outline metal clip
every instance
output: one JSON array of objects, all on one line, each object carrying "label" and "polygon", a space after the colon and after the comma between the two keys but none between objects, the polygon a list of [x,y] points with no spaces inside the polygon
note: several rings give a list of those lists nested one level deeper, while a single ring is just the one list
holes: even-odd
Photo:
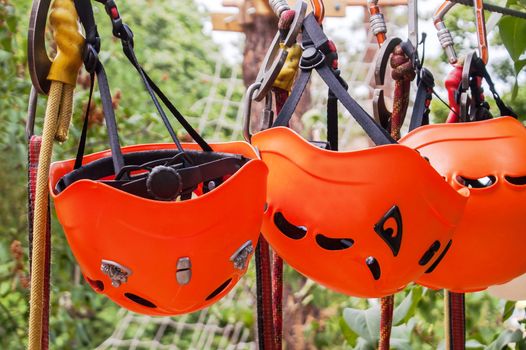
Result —
[{"label": "metal clip", "polygon": [[235,268],[239,270],[245,270],[248,266],[248,262],[252,253],[254,252],[254,250],[251,239],[244,244],[232,255],[230,259],[233,263]]},{"label": "metal clip", "polygon": [[[393,37],[385,41],[382,45],[378,54],[375,69],[375,86],[383,86],[385,83],[385,77],[390,56],[398,45],[402,43],[401,38]],[[376,121],[386,130],[390,131],[390,121],[392,112],[388,110],[385,102],[385,98],[383,89],[375,89],[373,96],[373,114]]]},{"label": "metal clip", "polygon": [[445,1],[438,9],[433,16],[434,25],[438,32],[437,31],[438,38],[448,58],[449,64],[455,64],[458,62],[458,58],[454,48],[454,42],[452,36],[450,32],[445,25],[444,21],[444,17],[450,10],[455,4],[450,1]]},{"label": "metal clip", "polygon": [[118,263],[112,261],[106,260],[101,260],[101,271],[111,279],[112,283],[111,283],[113,287],[118,288],[122,283],[126,283],[128,280],[128,276],[132,275],[132,271],[128,268]]},{"label": "metal clip", "polygon": [[45,39],[46,26],[51,0],[34,0],[32,7],[29,25],[28,36],[28,61],[29,71],[32,83],[38,93],[48,95],[50,87],[50,82],[47,78],[52,64],[52,62],[48,55],[46,50]]},{"label": "metal clip", "polygon": [[243,135],[245,140],[250,143],[252,136],[250,127],[251,121],[251,114],[252,102],[256,93],[258,92],[261,86],[261,82],[254,82],[247,90],[245,96],[243,108]]}]

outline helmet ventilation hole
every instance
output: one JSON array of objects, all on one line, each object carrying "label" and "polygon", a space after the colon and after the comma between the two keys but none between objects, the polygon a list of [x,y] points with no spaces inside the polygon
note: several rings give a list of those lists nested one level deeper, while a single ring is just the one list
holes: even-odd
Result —
[{"label": "helmet ventilation hole", "polygon": [[495,184],[496,180],[495,176],[494,176],[488,175],[490,176],[487,176],[475,179],[459,176],[456,177],[457,182],[463,186],[470,188],[479,189],[488,188]]},{"label": "helmet ventilation hole", "polygon": [[334,251],[340,250],[344,250],[350,248],[354,245],[354,240],[347,238],[332,238],[325,236],[321,234],[316,234],[316,241],[319,246],[324,249]]},{"label": "helmet ventilation hole", "polygon": [[526,176],[515,177],[509,176],[505,176],[506,181],[514,185],[519,186],[525,186],[526,184]]},{"label": "helmet ventilation hole", "polygon": [[381,270],[380,266],[378,262],[374,257],[371,256],[367,258],[365,262],[371,273],[374,279],[375,280],[379,280],[381,276]]},{"label": "helmet ventilation hole", "polygon": [[450,240],[446,246],[443,251],[440,255],[430,267],[424,272],[427,274],[432,273],[440,263],[443,259],[447,253],[450,248],[452,244],[452,240]]},{"label": "helmet ventilation hole", "polygon": [[438,251],[440,249],[441,245],[439,241],[434,241],[428,249],[419,260],[419,264],[420,266],[424,266],[428,264]]},{"label": "helmet ventilation hole", "polygon": [[142,306],[150,308],[156,308],[156,305],[148,300],[145,299],[141,297],[131,293],[124,293],[124,296],[134,302]]},{"label": "helmet ventilation hole", "polygon": [[297,226],[289,222],[284,216],[281,212],[277,212],[274,216],[274,222],[277,227],[283,234],[292,239],[297,240],[301,239],[305,237],[307,233],[306,227],[302,226]]},{"label": "helmet ventilation hole", "polygon": [[206,301],[208,301],[214,298],[227,288],[230,284],[232,280],[232,278],[230,278],[222,284],[215,290],[209,295],[207,296]]},{"label": "helmet ventilation hole", "polygon": [[94,290],[99,293],[104,291],[104,284],[102,281],[98,280],[93,280],[87,277],[86,278],[87,281]]}]

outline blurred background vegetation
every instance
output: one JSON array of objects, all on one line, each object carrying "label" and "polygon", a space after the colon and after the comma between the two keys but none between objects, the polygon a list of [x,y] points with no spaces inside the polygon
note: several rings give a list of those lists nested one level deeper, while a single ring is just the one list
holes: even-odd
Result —
[{"label": "blurred background vegetation", "polygon": [[[31,3],[26,0],[0,0],[0,162],[5,168],[0,174],[0,349],[25,349],[28,311],[28,288],[26,187],[27,157],[24,129],[30,84],[26,64],[26,35]],[[193,1],[185,0],[126,0],[118,4],[127,22],[135,31],[139,59],[183,113],[193,121],[198,120],[203,110],[194,106],[210,92],[210,86],[204,77],[213,75],[218,61],[223,60],[221,50],[203,30],[205,14]],[[328,291],[287,268],[285,308],[287,327],[291,332],[285,334],[286,343],[298,349],[374,349],[378,340],[379,308],[378,301],[351,298]],[[53,217],[51,349],[93,349],[109,337],[122,314],[117,306],[107,299],[95,293],[84,283],[58,224]],[[126,62],[119,43],[111,38],[111,28],[101,6],[96,6],[100,32],[103,38],[101,58],[108,72],[123,144],[170,141],[154,111],[137,75]],[[467,336],[469,349],[500,349],[512,342],[515,349],[526,349],[523,337],[526,304],[501,301],[482,293],[467,295]],[[435,349],[443,347],[443,294],[417,286],[410,286],[405,292],[397,295],[396,326],[393,332],[393,349]],[[491,67],[504,97],[522,117],[526,116],[526,88],[513,89],[518,74],[519,87],[525,81],[510,58],[495,59]],[[89,81],[85,73],[79,77],[79,87],[76,93],[74,121],[69,141],[54,149],[57,160],[73,157],[88,93]],[[210,311],[224,324],[241,322],[252,330],[251,337],[254,341],[254,322],[253,303],[218,304]],[[90,115],[89,151],[106,148],[106,139],[100,107],[95,106]],[[457,34],[474,30],[473,21],[467,20],[472,14],[469,9],[459,9],[448,20],[448,26]],[[447,69],[442,58],[426,60],[439,77],[443,77]],[[433,105],[436,120],[443,120],[448,110],[435,101]],[[45,102],[40,99],[35,133],[39,133]],[[494,47],[504,53],[503,42],[497,31],[492,37]],[[225,63],[221,66],[222,74],[229,76],[236,68]],[[244,89],[240,86],[233,91],[232,99],[239,101]],[[218,85],[219,95],[225,94],[226,86]],[[236,111],[226,114],[231,121],[235,121]],[[152,337],[156,330],[148,328],[145,335]],[[185,348],[186,340],[182,338],[178,346]],[[228,139],[230,135],[227,129],[221,137]],[[255,274],[251,271],[247,277],[252,280]]]}]

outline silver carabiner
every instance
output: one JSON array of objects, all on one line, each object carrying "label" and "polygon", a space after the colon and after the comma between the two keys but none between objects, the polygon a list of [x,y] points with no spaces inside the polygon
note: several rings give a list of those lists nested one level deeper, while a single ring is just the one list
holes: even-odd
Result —
[{"label": "silver carabiner", "polygon": [[256,82],[248,87],[245,97],[243,107],[243,135],[245,140],[250,143],[252,136],[250,128],[251,120],[251,114],[252,102],[256,93],[257,93],[261,86],[261,82]]}]

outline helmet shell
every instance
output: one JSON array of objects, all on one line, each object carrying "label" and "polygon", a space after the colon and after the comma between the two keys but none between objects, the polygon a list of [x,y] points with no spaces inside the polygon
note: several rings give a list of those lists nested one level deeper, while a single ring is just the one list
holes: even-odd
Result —
[{"label": "helmet shell", "polygon": [[483,290],[489,286],[506,282],[526,272],[526,258],[522,245],[526,232],[523,221],[526,216],[526,132],[523,124],[510,116],[477,122],[428,125],[415,130],[404,137],[400,143],[417,150],[424,156],[429,158],[432,166],[456,189],[464,188],[478,179],[492,179],[489,186],[476,185],[470,189],[471,194],[462,219],[458,227],[450,250],[439,265],[432,272],[421,277],[418,282],[431,288],[445,288],[455,292],[467,292]]},{"label": "helmet shell", "polygon": [[[86,279],[97,292],[102,293],[121,306],[139,313],[151,315],[174,315],[192,312],[208,306],[217,301],[230,291],[244,274],[258,239],[265,201],[267,167],[256,155],[252,147],[243,141],[211,145],[215,152],[239,154],[251,159],[215,190],[186,201],[159,201],[142,198],[117,189],[100,182],[85,179],[75,182],[58,194],[53,190],[61,177],[73,170],[74,159],[52,164],[49,184],[58,217],[72,251]],[[175,148],[174,144],[150,144],[123,147],[123,153],[150,151]],[[113,285],[106,269],[112,265],[127,271],[127,280],[118,286]],[[83,164],[111,155],[109,150],[86,156]],[[195,144],[185,144],[185,149],[199,149]],[[233,258],[241,256],[241,260],[236,262]]]},{"label": "helmet shell", "polygon": [[434,262],[446,248],[461,217],[467,198],[453,190],[417,152],[405,146],[390,145],[350,152],[333,152],[315,147],[289,128],[277,127],[253,135],[252,142],[258,149],[269,170],[267,199],[268,207],[264,216],[262,233],[279,255],[302,274],[336,291],[357,297],[379,297],[395,293],[422,275]]}]

